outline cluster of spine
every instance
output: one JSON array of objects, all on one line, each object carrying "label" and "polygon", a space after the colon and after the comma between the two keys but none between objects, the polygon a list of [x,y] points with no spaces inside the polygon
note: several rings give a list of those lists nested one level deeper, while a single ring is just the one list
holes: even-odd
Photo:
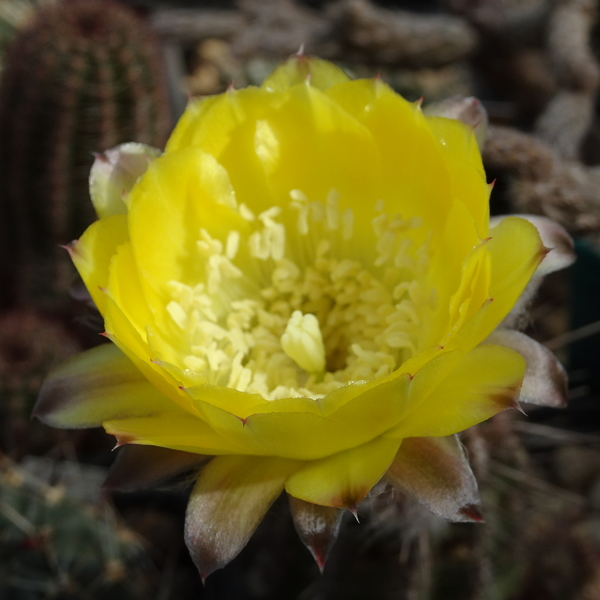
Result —
[{"label": "cluster of spine", "polygon": [[60,485],[49,485],[0,455],[0,597],[25,599],[58,598],[87,598],[95,600],[132,600],[149,597],[146,580],[149,560],[135,534],[119,523],[112,508],[104,502],[90,504],[70,497],[70,491]]},{"label": "cluster of spine", "polygon": [[148,27],[130,10],[113,2],[101,0],[62,0],[40,8],[30,23],[14,39],[6,54],[0,85],[0,179],[3,189],[0,204],[1,239],[0,274],[5,284],[0,300],[3,305],[35,301],[41,296],[56,294],[70,285],[72,273],[67,258],[61,256],[57,247],[78,237],[95,216],[89,199],[88,179],[94,153],[103,151],[125,141],[137,141],[160,147],[167,138],[170,123],[165,80],[157,40]]}]

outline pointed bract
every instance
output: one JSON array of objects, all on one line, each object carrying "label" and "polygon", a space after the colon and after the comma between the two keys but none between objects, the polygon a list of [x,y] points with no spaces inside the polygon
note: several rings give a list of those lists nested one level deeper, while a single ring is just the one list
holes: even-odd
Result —
[{"label": "pointed bract", "polygon": [[43,385],[33,412],[42,422],[57,427],[99,427],[105,420],[154,414],[171,407],[170,401],[148,382],[130,360],[114,344],[104,344],[86,351],[65,362],[48,376]]},{"label": "pointed bract", "polygon": [[155,485],[173,476],[180,474],[193,468],[198,468],[211,457],[203,455],[173,450],[166,448],[130,444],[123,447],[119,452],[115,461],[111,467],[104,484],[104,488],[125,492],[134,491]]},{"label": "pointed bract", "polygon": [[203,580],[214,571],[225,566],[241,551],[273,502],[283,490],[285,480],[300,465],[295,461],[276,458],[263,458],[248,456],[220,456],[215,458],[204,467],[194,488],[186,511],[185,532],[186,544]]},{"label": "pointed bract", "polygon": [[343,511],[337,508],[321,506],[304,501],[288,495],[291,512],[298,535],[314,557],[320,570],[322,571],[332,546],[338,535],[343,515]]},{"label": "pointed bract", "polygon": [[526,362],[526,370],[520,394],[519,401],[533,404],[557,407],[557,408],[566,406],[567,400],[567,375],[565,369],[551,351],[528,336],[517,331],[506,329],[497,329],[487,338],[486,343],[507,347],[513,349],[524,357]]},{"label": "pointed bract", "polygon": [[131,189],[137,180],[146,170],[151,160],[161,155],[161,150],[139,143],[125,143],[109,150],[102,154],[96,155],[90,174],[89,182],[92,201],[97,214],[101,219],[116,214],[124,214],[128,211],[123,198]]},{"label": "pointed bract", "polygon": [[474,97],[453,96],[442,100],[429,104],[423,111],[426,116],[439,116],[451,119],[459,120],[473,128],[479,147],[483,146],[487,129],[488,121],[487,111],[478,99]]},{"label": "pointed bract", "polygon": [[456,522],[483,520],[478,508],[479,496],[476,481],[466,456],[465,450],[456,436],[435,438],[408,438],[404,440],[392,464],[385,475],[385,480],[402,491],[412,494],[435,514]]}]

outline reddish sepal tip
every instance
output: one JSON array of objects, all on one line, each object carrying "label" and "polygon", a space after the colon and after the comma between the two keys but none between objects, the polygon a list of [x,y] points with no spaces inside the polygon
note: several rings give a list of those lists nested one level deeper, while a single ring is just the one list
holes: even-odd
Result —
[{"label": "reddish sepal tip", "polygon": [[110,162],[109,161],[107,157],[102,153],[93,152],[91,153],[95,159],[96,160],[106,163]]},{"label": "reddish sepal tip", "polygon": [[353,515],[357,522],[358,523],[360,523],[360,521],[357,510],[357,506],[355,505],[351,506],[348,506],[346,507],[349,512]]},{"label": "reddish sepal tip", "polygon": [[135,439],[134,437],[126,434],[121,434],[123,435],[115,435],[116,440],[116,444],[113,448],[113,451],[120,447],[128,444],[133,442]]},{"label": "reddish sepal tip", "polygon": [[511,403],[510,408],[513,408],[517,410],[525,416],[528,416],[517,399]]},{"label": "reddish sepal tip", "polygon": [[460,508],[458,512],[463,516],[472,521],[482,523],[480,522],[484,522],[483,516],[480,511],[479,507],[473,504],[469,504]]},{"label": "reddish sepal tip", "polygon": [[327,558],[327,556],[314,552],[314,557],[318,567],[321,574],[323,573]]}]

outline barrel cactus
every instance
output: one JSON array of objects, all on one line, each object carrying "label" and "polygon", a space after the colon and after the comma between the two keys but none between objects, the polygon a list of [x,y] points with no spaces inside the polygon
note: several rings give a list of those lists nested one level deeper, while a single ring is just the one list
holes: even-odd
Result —
[{"label": "barrel cactus", "polygon": [[61,0],[40,7],[27,26],[19,32],[7,50],[0,85],[0,178],[2,182],[0,239],[3,243],[0,273],[6,283],[0,301],[4,306],[26,302],[44,306],[53,295],[69,287],[72,276],[66,254],[58,248],[78,235],[95,218],[89,207],[88,178],[94,152],[100,152],[124,141],[136,141],[159,147],[164,143],[170,124],[165,80],[157,41],[149,27],[128,8],[107,0]]}]

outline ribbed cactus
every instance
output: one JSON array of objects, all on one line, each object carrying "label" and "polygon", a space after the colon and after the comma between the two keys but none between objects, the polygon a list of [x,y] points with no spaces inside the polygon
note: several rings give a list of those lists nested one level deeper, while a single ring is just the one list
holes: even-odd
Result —
[{"label": "ribbed cactus", "polygon": [[[61,484],[49,485],[27,470],[20,468],[0,454],[0,599],[39,600],[46,599],[133,600],[151,597],[148,574],[151,563],[138,537],[120,522],[111,506],[100,498],[93,503],[83,497],[80,490],[72,489]],[[78,477],[79,484],[90,486],[85,470],[82,465]]]},{"label": "ribbed cactus", "polygon": [[137,141],[161,147],[169,132],[169,114],[165,82],[157,41],[148,27],[130,10],[109,0],[63,0],[41,7],[28,25],[16,37],[7,51],[0,83],[0,240],[0,276],[3,282],[0,300],[5,306],[17,302],[44,302],[44,298],[68,287],[72,273],[68,259],[57,247],[79,236],[94,217],[89,199],[88,178],[94,154],[126,141]]}]

